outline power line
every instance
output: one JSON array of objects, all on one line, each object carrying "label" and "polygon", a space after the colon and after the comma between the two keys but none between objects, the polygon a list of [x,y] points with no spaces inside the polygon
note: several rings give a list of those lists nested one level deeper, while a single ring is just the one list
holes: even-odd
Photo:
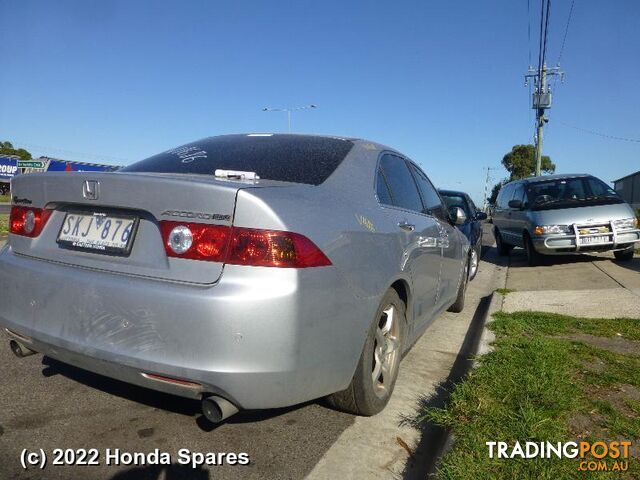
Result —
[{"label": "power line", "polygon": [[528,46],[528,65],[531,66],[531,25],[530,4],[530,0],[527,0],[527,24]]},{"label": "power line", "polygon": [[544,22],[544,0],[541,0],[541,7],[540,28],[539,45],[538,66],[539,78],[541,77],[542,63],[543,28]]},{"label": "power line", "polygon": [[574,7],[575,0],[572,0],[572,1],[567,21],[565,28],[565,30],[561,47],[557,62],[559,64],[562,57],[565,46],[567,36],[570,23],[572,18],[572,14]]},{"label": "power line", "polygon": [[550,4],[551,0],[547,0],[547,5],[545,18],[544,39],[542,54],[542,62],[540,65],[540,70],[541,72],[546,60],[547,41],[548,35],[549,18],[550,12]]},{"label": "power line", "polygon": [[629,142],[640,143],[640,139],[637,139],[617,136],[606,134],[568,124],[564,122],[558,121],[558,123],[582,132],[587,133],[604,138],[621,141],[625,141]]}]

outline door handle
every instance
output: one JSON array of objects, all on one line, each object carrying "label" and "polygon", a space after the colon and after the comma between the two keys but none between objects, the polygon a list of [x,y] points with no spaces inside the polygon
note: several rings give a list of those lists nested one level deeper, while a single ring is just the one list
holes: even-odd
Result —
[{"label": "door handle", "polygon": [[439,246],[439,239],[438,239],[434,237],[419,237],[418,241],[418,245],[421,247],[426,248],[434,248]]},{"label": "door handle", "polygon": [[406,231],[412,232],[415,228],[415,225],[413,224],[409,224],[408,222],[404,221],[398,223],[398,227]]}]

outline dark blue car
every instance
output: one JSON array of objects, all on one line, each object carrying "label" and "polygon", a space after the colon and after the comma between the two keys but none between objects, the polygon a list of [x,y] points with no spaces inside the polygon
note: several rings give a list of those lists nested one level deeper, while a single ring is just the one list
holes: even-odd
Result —
[{"label": "dark blue car", "polygon": [[468,194],[459,191],[443,190],[438,190],[445,203],[450,212],[452,208],[459,207],[464,211],[467,217],[466,222],[456,227],[468,238],[472,248],[469,275],[471,281],[477,273],[481,254],[482,238],[482,221],[487,219],[487,214],[478,210]]}]

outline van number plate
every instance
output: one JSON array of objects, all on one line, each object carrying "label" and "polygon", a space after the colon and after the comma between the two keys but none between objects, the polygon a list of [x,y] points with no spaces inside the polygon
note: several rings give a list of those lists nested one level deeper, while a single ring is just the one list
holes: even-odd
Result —
[{"label": "van number plate", "polygon": [[584,237],[580,239],[582,245],[588,245],[595,244],[606,243],[609,241],[609,237],[605,235],[605,236]]},{"label": "van number plate", "polygon": [[69,212],[66,215],[57,239],[57,243],[73,249],[92,251],[99,253],[106,253],[124,255],[129,255],[138,223],[137,217],[133,217],[98,213],[89,214],[83,213],[73,213]]}]

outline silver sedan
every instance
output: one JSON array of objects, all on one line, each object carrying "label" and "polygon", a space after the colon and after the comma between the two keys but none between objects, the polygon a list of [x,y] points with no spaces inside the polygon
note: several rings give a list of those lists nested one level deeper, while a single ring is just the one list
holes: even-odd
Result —
[{"label": "silver sedan", "polygon": [[447,212],[427,175],[405,155],[382,145],[357,139],[303,135],[245,134],[211,137],[155,155],[114,173],[66,172],[20,175],[13,179],[9,242],[0,252],[0,320],[18,357],[36,352],[85,369],[151,389],[202,400],[203,413],[213,422],[221,421],[241,409],[261,409],[286,406],[326,396],[334,407],[365,416],[381,411],[391,396],[402,355],[442,311],[463,309],[469,262],[469,243],[453,225],[464,222],[464,211]]}]

